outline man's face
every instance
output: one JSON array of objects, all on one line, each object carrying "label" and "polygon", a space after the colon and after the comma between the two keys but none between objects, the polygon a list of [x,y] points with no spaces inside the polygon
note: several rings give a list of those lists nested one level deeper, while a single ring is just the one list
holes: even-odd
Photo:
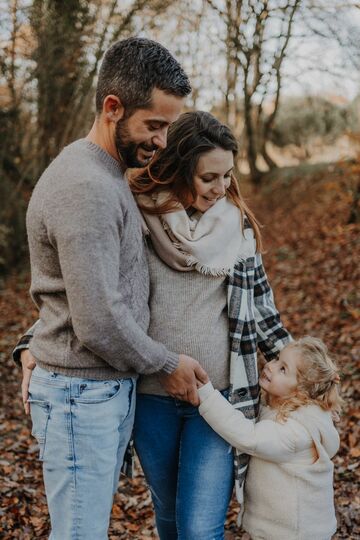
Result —
[{"label": "man's face", "polygon": [[167,143],[167,134],[169,126],[177,119],[184,104],[184,98],[164,93],[163,91],[155,88],[152,93],[151,107],[147,109],[137,109],[129,118],[117,121],[115,132],[115,144],[120,158],[127,167],[144,167],[151,160],[156,150],[165,148]]}]

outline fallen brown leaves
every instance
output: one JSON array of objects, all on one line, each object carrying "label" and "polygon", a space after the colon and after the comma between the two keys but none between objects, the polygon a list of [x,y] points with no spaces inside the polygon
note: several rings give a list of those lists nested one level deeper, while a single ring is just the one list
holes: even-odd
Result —
[{"label": "fallen brown leaves", "polygon": [[360,427],[359,423],[360,357],[360,224],[348,224],[352,202],[351,192],[360,175],[360,165],[343,163],[336,166],[324,167],[316,171],[305,169],[301,172],[285,171],[273,175],[258,193],[250,195],[259,220],[263,223],[266,252],[264,260],[283,321],[296,338],[306,334],[317,336],[324,340],[341,369],[341,381],[342,395],[345,401],[345,411],[338,426],[341,436],[341,448],[335,459],[335,497],[339,526],[335,539],[351,539],[360,538],[360,500],[359,485]]},{"label": "fallen brown leaves", "polygon": [[[249,194],[251,204],[262,224],[267,252],[264,257],[265,263],[284,322],[296,337],[309,333],[323,338],[341,367],[343,396],[346,402],[346,409],[339,426],[341,434],[341,449],[335,460],[335,496],[339,525],[335,540],[360,538],[359,493],[354,487],[359,485],[359,440],[360,436],[358,400],[359,394],[359,317],[360,272],[359,255],[359,225],[347,225],[351,203],[349,192],[355,176],[360,174],[355,165],[342,164],[307,174],[278,173],[264,185],[260,192]],[[19,390],[20,373],[10,360],[10,352],[18,337],[37,316],[28,295],[28,271],[9,277],[0,293],[0,367],[1,371],[0,454],[1,483],[0,488],[0,538],[28,540],[48,538],[49,523],[40,466],[36,459],[36,446],[32,438],[29,419],[23,414]],[[150,497],[140,470],[133,481],[123,479],[114,502],[109,539],[129,539],[144,540],[156,538]],[[249,537],[236,529],[237,504],[234,499],[229,510],[227,525],[227,539],[244,540]]]}]

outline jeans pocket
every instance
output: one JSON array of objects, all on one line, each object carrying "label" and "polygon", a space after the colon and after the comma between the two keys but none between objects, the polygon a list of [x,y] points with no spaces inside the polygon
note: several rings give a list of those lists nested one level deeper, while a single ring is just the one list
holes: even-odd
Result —
[{"label": "jeans pocket", "polygon": [[121,390],[121,380],[114,380],[112,381],[90,381],[82,383],[79,387],[79,393],[75,400],[76,403],[89,404],[97,404],[108,401],[114,398],[118,395]]},{"label": "jeans pocket", "polygon": [[50,415],[51,406],[49,402],[41,400],[37,400],[29,397],[30,408],[31,412],[32,424],[32,434],[37,441],[39,446],[39,460],[43,461],[44,457],[46,437],[47,428]]}]

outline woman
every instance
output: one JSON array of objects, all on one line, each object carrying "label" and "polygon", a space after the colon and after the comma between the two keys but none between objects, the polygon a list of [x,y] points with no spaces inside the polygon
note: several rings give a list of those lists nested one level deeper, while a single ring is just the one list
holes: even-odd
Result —
[{"label": "woman", "polygon": [[[146,226],[151,285],[150,306],[151,318],[149,335],[174,351],[184,351],[198,360],[207,372],[215,387],[250,418],[254,419],[258,411],[258,380],[256,349],[258,345],[268,361],[273,359],[291,338],[281,324],[261,262],[261,239],[257,221],[242,199],[232,170],[237,152],[237,143],[231,131],[207,112],[184,113],[169,129],[167,148],[161,151],[141,174],[131,180],[131,186],[143,214]],[[224,522],[233,487],[234,472],[232,452],[228,444],[211,429],[199,414],[197,408],[166,395],[155,375],[140,377],[134,431],[135,446],[152,494],[160,540],[204,540],[224,538]],[[237,453],[235,460],[235,478],[239,500],[248,457]]]},{"label": "woman", "polygon": [[[167,147],[159,152],[146,169],[129,181],[143,213],[151,281],[150,307],[151,315],[149,335],[173,351],[183,351],[197,359],[207,372],[215,387],[249,418],[256,419],[259,407],[259,393],[257,363],[257,345],[268,360],[272,360],[290,340],[289,334],[282,326],[262,264],[260,232],[256,219],[244,203],[232,172],[237,152],[237,142],[229,128],[204,111],[184,113],[169,129]],[[224,524],[234,482],[240,502],[248,457],[237,452],[234,459],[230,446],[208,426],[195,407],[167,395],[155,375],[141,378],[138,385],[137,408],[134,430],[135,446],[152,494],[160,540],[219,540],[224,538]],[[28,345],[20,342],[20,348]]]}]

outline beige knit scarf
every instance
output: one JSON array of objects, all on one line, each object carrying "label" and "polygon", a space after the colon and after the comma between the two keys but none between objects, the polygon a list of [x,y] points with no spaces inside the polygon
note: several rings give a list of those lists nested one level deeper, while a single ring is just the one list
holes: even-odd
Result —
[{"label": "beige knit scarf", "polygon": [[[195,270],[206,275],[219,276],[228,275],[238,259],[245,259],[254,254],[254,238],[252,229],[243,230],[241,214],[238,208],[228,199],[224,197],[204,213],[197,212],[190,217],[179,203],[178,210],[167,214],[155,215],[149,214],[143,211],[143,216],[145,223],[145,233],[150,234],[153,246],[160,258],[171,267],[180,271],[188,271]],[[139,195],[138,199],[144,206],[155,207],[169,198],[169,192],[162,192],[156,196]]]}]

